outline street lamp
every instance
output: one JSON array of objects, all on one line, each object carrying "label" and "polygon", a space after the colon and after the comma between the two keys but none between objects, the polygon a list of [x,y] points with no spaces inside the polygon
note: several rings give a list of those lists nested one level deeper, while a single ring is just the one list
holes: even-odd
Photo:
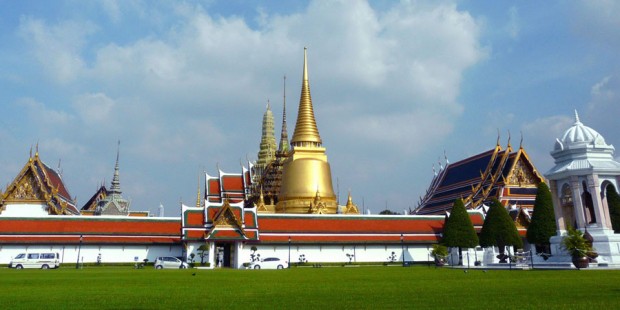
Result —
[{"label": "street lamp", "polygon": [[401,234],[400,239],[401,243],[402,255],[402,266],[405,267],[405,260],[404,243],[404,236],[405,235]]},{"label": "street lamp", "polygon": [[289,235],[288,240],[288,267],[286,267],[290,269],[291,261],[291,238]]},{"label": "street lamp", "polygon": [[81,247],[83,239],[83,235],[80,235],[80,239],[79,243],[77,259],[76,265],[76,269],[79,269],[79,264],[81,251]]}]

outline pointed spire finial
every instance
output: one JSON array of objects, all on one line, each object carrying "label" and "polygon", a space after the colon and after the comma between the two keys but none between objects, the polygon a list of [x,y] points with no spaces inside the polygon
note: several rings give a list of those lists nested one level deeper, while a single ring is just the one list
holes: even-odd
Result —
[{"label": "pointed spire finial", "polygon": [[118,140],[117,145],[117,153],[115,167],[114,175],[111,184],[110,192],[114,193],[115,194],[121,194],[120,182],[119,173],[119,164],[120,144],[120,140]]},{"label": "pointed spire finial", "polygon": [[298,113],[297,122],[291,143],[293,147],[302,146],[306,147],[308,146],[321,147],[322,143],[316,123],[314,115],[309,83],[307,65],[307,48],[304,49],[303,79]]},{"label": "pointed spire finial", "polygon": [[498,127],[497,129],[497,138],[496,147],[500,146],[500,131]]},{"label": "pointed spire finial", "polygon": [[351,191],[349,188],[347,202],[346,206],[350,207],[351,206],[353,205]]},{"label": "pointed spire finial", "polygon": [[307,47],[304,47],[304,59],[303,76],[303,81],[308,81],[307,64]]},{"label": "pointed spire finial", "polygon": [[519,148],[522,149],[523,147],[523,134],[521,130],[520,133],[520,143]]},{"label": "pointed spire finial", "polygon": [[507,148],[510,148],[511,146],[511,134],[509,129],[508,131],[508,135]]},{"label": "pointed spire finial", "polygon": [[289,145],[287,129],[286,116],[286,75],[284,75],[283,80],[283,111],[282,124],[280,141],[279,145],[278,152],[283,153],[288,153],[289,149],[290,149]]},{"label": "pointed spire finial", "polygon": [[577,109],[574,110],[575,118],[575,124],[580,123],[581,123],[579,117]]}]

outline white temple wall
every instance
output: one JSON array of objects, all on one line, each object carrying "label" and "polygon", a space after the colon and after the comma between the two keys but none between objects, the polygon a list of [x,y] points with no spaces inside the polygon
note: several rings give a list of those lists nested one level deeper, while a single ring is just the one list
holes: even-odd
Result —
[{"label": "white temple wall", "polygon": [[89,263],[97,263],[97,255],[101,254],[101,263],[133,263],[137,257],[137,262],[142,262],[146,257],[151,263],[159,256],[182,256],[182,247],[179,245],[98,245],[84,244],[80,247],[79,245],[72,244],[70,245],[4,245],[0,246],[0,264],[9,264],[12,258],[21,253],[43,253],[58,253],[62,264],[78,263],[78,251],[80,256],[80,262]]},{"label": "white temple wall", "polygon": [[49,216],[48,209],[47,205],[39,203],[28,203],[10,204],[10,203],[5,205],[5,209],[0,213],[0,217],[45,217]]},{"label": "white temple wall", "polygon": [[[294,264],[300,262],[302,254],[308,264],[318,263],[362,263],[372,263],[403,262],[401,244],[379,245],[324,245],[290,244],[290,261]],[[285,261],[289,261],[289,244],[273,244],[243,243],[239,242],[231,246],[231,264],[233,268],[244,268],[242,264],[251,262],[252,246],[257,248],[256,254],[262,259],[269,257],[277,257]],[[431,246],[426,244],[414,245],[404,245],[405,252],[405,261],[417,263],[431,261],[430,252]],[[188,256],[194,252],[196,266],[199,266],[200,258],[197,249],[201,243],[189,243],[187,249]],[[211,243],[209,254],[205,259],[205,263],[210,263],[209,268],[214,268],[217,264],[214,250],[215,246]]]},{"label": "white temple wall", "polygon": [[[354,263],[367,262],[383,263],[392,261],[397,262],[402,261],[403,246],[399,244],[381,245],[323,245],[291,244],[290,249],[290,261],[294,264],[299,262],[303,257],[307,263],[311,264],[316,263],[346,263],[350,262]],[[252,253],[251,247],[256,246],[257,250],[255,254],[260,254],[260,258],[273,257],[277,257],[288,262],[289,258],[289,248],[288,244],[267,245],[263,244],[244,244],[239,252],[240,256],[240,262],[239,266],[246,262],[250,262],[250,258]],[[410,262],[426,262],[430,260],[430,245],[404,245],[405,255],[405,261]]]}]

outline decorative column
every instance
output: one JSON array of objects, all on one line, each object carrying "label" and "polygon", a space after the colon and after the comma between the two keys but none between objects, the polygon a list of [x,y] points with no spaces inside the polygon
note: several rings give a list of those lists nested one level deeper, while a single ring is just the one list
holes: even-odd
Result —
[{"label": "decorative column", "polygon": [[576,229],[581,228],[585,228],[587,224],[586,222],[584,204],[581,198],[581,194],[582,194],[580,181],[578,176],[570,176],[570,183],[571,187],[573,202],[573,209],[575,217],[577,220],[577,225]]},{"label": "decorative column", "polygon": [[605,215],[603,208],[603,204],[601,198],[599,190],[598,181],[598,175],[593,174],[586,177],[587,181],[587,186],[588,190],[592,196],[595,214],[596,218],[597,218],[596,225],[599,228],[606,228],[607,218]]},{"label": "decorative column", "polygon": [[552,194],[552,198],[555,217],[558,231],[557,232],[557,236],[561,235],[561,231],[565,231],[566,229],[564,221],[564,216],[562,211],[562,207],[560,199],[561,195],[557,186],[558,182],[555,180],[550,180],[550,190]]},{"label": "decorative column", "polygon": [[601,187],[599,188],[600,192],[600,195],[599,195],[602,202],[602,206],[606,221],[605,224],[606,227],[612,227],[611,222],[611,218],[609,212],[609,208],[606,197],[606,187]]},{"label": "decorative column", "polygon": [[214,242],[212,243],[208,241],[206,241],[210,243],[208,261],[210,270],[215,268],[217,263],[215,254],[216,246]]}]

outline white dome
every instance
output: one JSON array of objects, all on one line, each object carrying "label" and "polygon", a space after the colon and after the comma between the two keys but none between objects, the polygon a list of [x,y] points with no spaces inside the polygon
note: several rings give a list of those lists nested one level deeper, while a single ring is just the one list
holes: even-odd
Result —
[{"label": "white dome", "polygon": [[[577,112],[575,110],[575,123],[570,128],[565,131],[561,140],[557,141],[555,149],[561,148],[559,149],[574,147],[580,145],[590,145],[605,146],[606,144],[604,138],[596,131],[580,122]],[[557,142],[561,142],[561,145],[558,143]]]}]

